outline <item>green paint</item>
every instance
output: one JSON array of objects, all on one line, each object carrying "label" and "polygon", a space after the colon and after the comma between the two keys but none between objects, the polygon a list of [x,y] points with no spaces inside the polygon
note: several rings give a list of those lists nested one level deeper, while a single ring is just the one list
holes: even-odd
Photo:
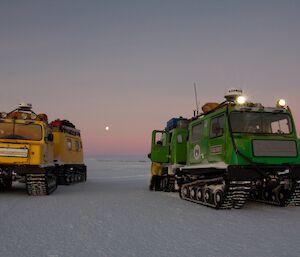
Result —
[{"label": "green paint", "polygon": [[[190,165],[211,164],[222,162],[228,165],[251,165],[255,163],[266,165],[300,164],[300,143],[297,138],[295,126],[290,109],[268,108],[252,106],[243,108],[237,105],[230,103],[226,103],[221,107],[212,112],[200,116],[189,123],[188,128],[176,128],[161,131],[153,130],[152,137],[151,157],[152,161],[170,164],[183,164]],[[253,145],[255,140],[267,145],[259,150],[255,150]],[[284,144],[295,146],[294,153],[289,156],[287,147]],[[156,144],[157,137],[160,134],[162,145]],[[259,151],[260,156],[256,156],[255,151]],[[256,131],[250,130],[253,125]],[[230,124],[233,131],[230,133]],[[274,153],[276,146],[278,151]],[[280,148],[283,148],[282,153]]]},{"label": "green paint", "polygon": [[[151,155],[151,159],[153,162],[157,162],[173,164],[186,164],[186,158],[187,146],[186,148],[188,131],[186,128],[175,128],[169,131],[166,130],[162,131],[154,130],[152,133]],[[157,141],[161,141],[162,145],[158,144],[157,145]]]}]

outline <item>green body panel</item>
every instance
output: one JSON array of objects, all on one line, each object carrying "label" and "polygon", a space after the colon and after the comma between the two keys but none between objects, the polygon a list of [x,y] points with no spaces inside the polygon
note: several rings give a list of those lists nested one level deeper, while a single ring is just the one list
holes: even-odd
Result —
[{"label": "green body panel", "polygon": [[[152,133],[151,156],[152,162],[156,162],[174,164],[185,164],[187,156],[187,142],[188,130],[183,128],[176,128],[169,131],[162,131],[154,130]],[[162,145],[157,144],[157,137],[159,133],[161,136]]]},{"label": "green body panel", "polygon": [[[212,128],[211,120],[225,115],[223,111],[217,111],[213,113],[206,116],[201,117],[194,121],[189,125],[189,131],[188,154],[187,165],[206,164],[211,163],[218,162],[222,161],[223,163],[226,156],[226,148],[225,150],[227,140],[226,133],[225,134],[226,128],[226,120],[225,118],[224,132],[222,136],[211,137],[210,132],[211,134],[211,126]],[[199,137],[193,139],[193,127],[202,124],[201,132]]]},{"label": "green body panel", "polygon": [[[258,157],[254,156],[253,152],[252,141],[253,139],[270,140],[287,140],[287,138],[266,136],[241,136],[241,138],[237,138],[240,136],[235,136],[235,140],[237,147],[239,150],[241,152],[249,158],[255,163],[266,165],[278,165],[289,164],[291,165],[296,164],[300,164],[300,160],[299,155],[295,157],[269,157],[271,156],[263,157]],[[231,144],[231,147],[232,151],[229,151],[228,158],[227,158],[226,162],[231,165],[249,165],[249,162],[248,162],[243,158],[235,154]],[[297,151],[299,154],[299,144],[300,146],[299,140],[294,138],[289,138],[292,140],[294,139],[297,143]]]},{"label": "green body panel", "polygon": [[[167,142],[168,134],[166,131],[162,131],[154,130],[152,133],[151,153],[151,160],[152,162],[167,163],[169,160],[169,145]],[[157,136],[158,134],[161,135],[160,142],[161,140],[162,144],[157,144]]]},{"label": "green body panel", "polygon": [[[227,165],[250,165],[254,163],[265,165],[300,164],[300,159],[299,155],[300,151],[300,142],[297,138],[295,126],[290,112],[287,110],[284,112],[290,115],[292,130],[292,134],[268,134],[234,133],[232,134],[236,147],[240,153],[247,157],[243,158],[240,154],[236,153],[232,140],[230,132],[228,119],[227,115],[226,106],[225,106],[217,110],[206,115],[201,116],[189,124],[189,140],[187,144],[187,165],[211,164],[221,162]],[[274,140],[278,141],[283,140],[291,140],[296,142],[297,152],[297,156],[293,157],[267,157],[258,157],[254,156],[252,144],[252,140]],[[213,126],[213,120],[222,116],[224,117],[224,124],[221,135],[217,136],[212,136]],[[193,128],[203,123],[201,132],[197,138],[193,138]],[[228,113],[236,110],[233,106],[228,106]]]},{"label": "green body panel", "polygon": [[[204,165],[211,164],[213,165],[219,163],[225,167],[231,165],[251,165],[255,164],[266,165],[293,165],[300,164],[300,142],[297,138],[295,125],[289,109],[278,110],[274,108],[259,109],[251,108],[246,111],[239,109],[234,105],[226,105],[214,111],[201,116],[190,122],[188,128],[175,128],[171,130],[165,130],[161,131],[155,130],[152,132],[151,161],[169,164]],[[231,112],[248,113],[270,113],[275,115],[278,113],[283,113],[288,115],[290,119],[291,134],[279,134],[281,133],[271,134],[245,133],[230,132],[230,126],[229,117]],[[274,157],[270,156],[262,156],[258,157],[254,155],[253,140],[295,141],[297,150],[296,156],[288,157],[284,157],[278,156]],[[162,145],[156,144],[158,132],[161,134]]]},{"label": "green body panel", "polygon": [[175,128],[169,132],[170,138],[170,163],[173,164],[184,164],[186,163],[187,153],[187,141],[188,131],[187,129],[179,128]]}]

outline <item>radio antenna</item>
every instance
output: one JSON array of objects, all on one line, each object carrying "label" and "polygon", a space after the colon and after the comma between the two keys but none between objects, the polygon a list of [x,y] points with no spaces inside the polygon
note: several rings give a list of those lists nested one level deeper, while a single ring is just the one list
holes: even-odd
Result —
[{"label": "radio antenna", "polygon": [[196,107],[196,115],[200,114],[199,113],[199,107],[198,103],[197,94],[196,83],[194,83],[194,91],[195,95]]}]

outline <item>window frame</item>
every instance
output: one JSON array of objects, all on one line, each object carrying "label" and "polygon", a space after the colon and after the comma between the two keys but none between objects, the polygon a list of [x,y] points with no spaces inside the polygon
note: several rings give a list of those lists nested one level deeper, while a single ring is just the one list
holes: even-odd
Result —
[{"label": "window frame", "polygon": [[[192,125],[191,134],[191,142],[194,143],[198,142],[203,135],[204,129],[204,123],[202,120],[201,122],[194,125]],[[199,127],[199,132],[197,136],[196,138],[195,135],[196,133],[194,132],[196,127]]]},{"label": "window frame", "polygon": [[[211,139],[216,138],[222,137],[224,135],[225,131],[224,132],[225,124],[225,115],[223,112],[222,114],[212,117],[210,121],[210,127],[209,136]],[[221,125],[219,129],[222,129],[222,133],[220,134],[215,134],[214,136],[213,131],[213,125],[215,120],[217,120],[219,125],[220,125],[219,119],[223,119],[222,126]]]}]

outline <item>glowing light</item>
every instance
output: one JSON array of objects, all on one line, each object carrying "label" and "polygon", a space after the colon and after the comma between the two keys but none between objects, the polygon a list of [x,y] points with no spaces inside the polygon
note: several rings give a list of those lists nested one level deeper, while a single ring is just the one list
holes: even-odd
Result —
[{"label": "glowing light", "polygon": [[28,117],[26,113],[22,113],[21,115],[22,119],[27,119]]},{"label": "glowing light", "polygon": [[109,131],[110,127],[109,129],[109,126],[106,126],[105,129],[107,131]]},{"label": "glowing light", "polygon": [[37,118],[37,115],[33,113],[30,115],[30,117],[33,121],[34,120]]},{"label": "glowing light", "polygon": [[286,101],[283,99],[279,99],[277,102],[277,107],[284,107],[286,105]]},{"label": "glowing light", "polygon": [[241,104],[245,104],[246,100],[247,99],[243,96],[238,96],[237,99],[237,103],[243,105]]},{"label": "glowing light", "polygon": [[3,112],[1,114],[1,118],[6,118],[7,117],[7,113]]}]

